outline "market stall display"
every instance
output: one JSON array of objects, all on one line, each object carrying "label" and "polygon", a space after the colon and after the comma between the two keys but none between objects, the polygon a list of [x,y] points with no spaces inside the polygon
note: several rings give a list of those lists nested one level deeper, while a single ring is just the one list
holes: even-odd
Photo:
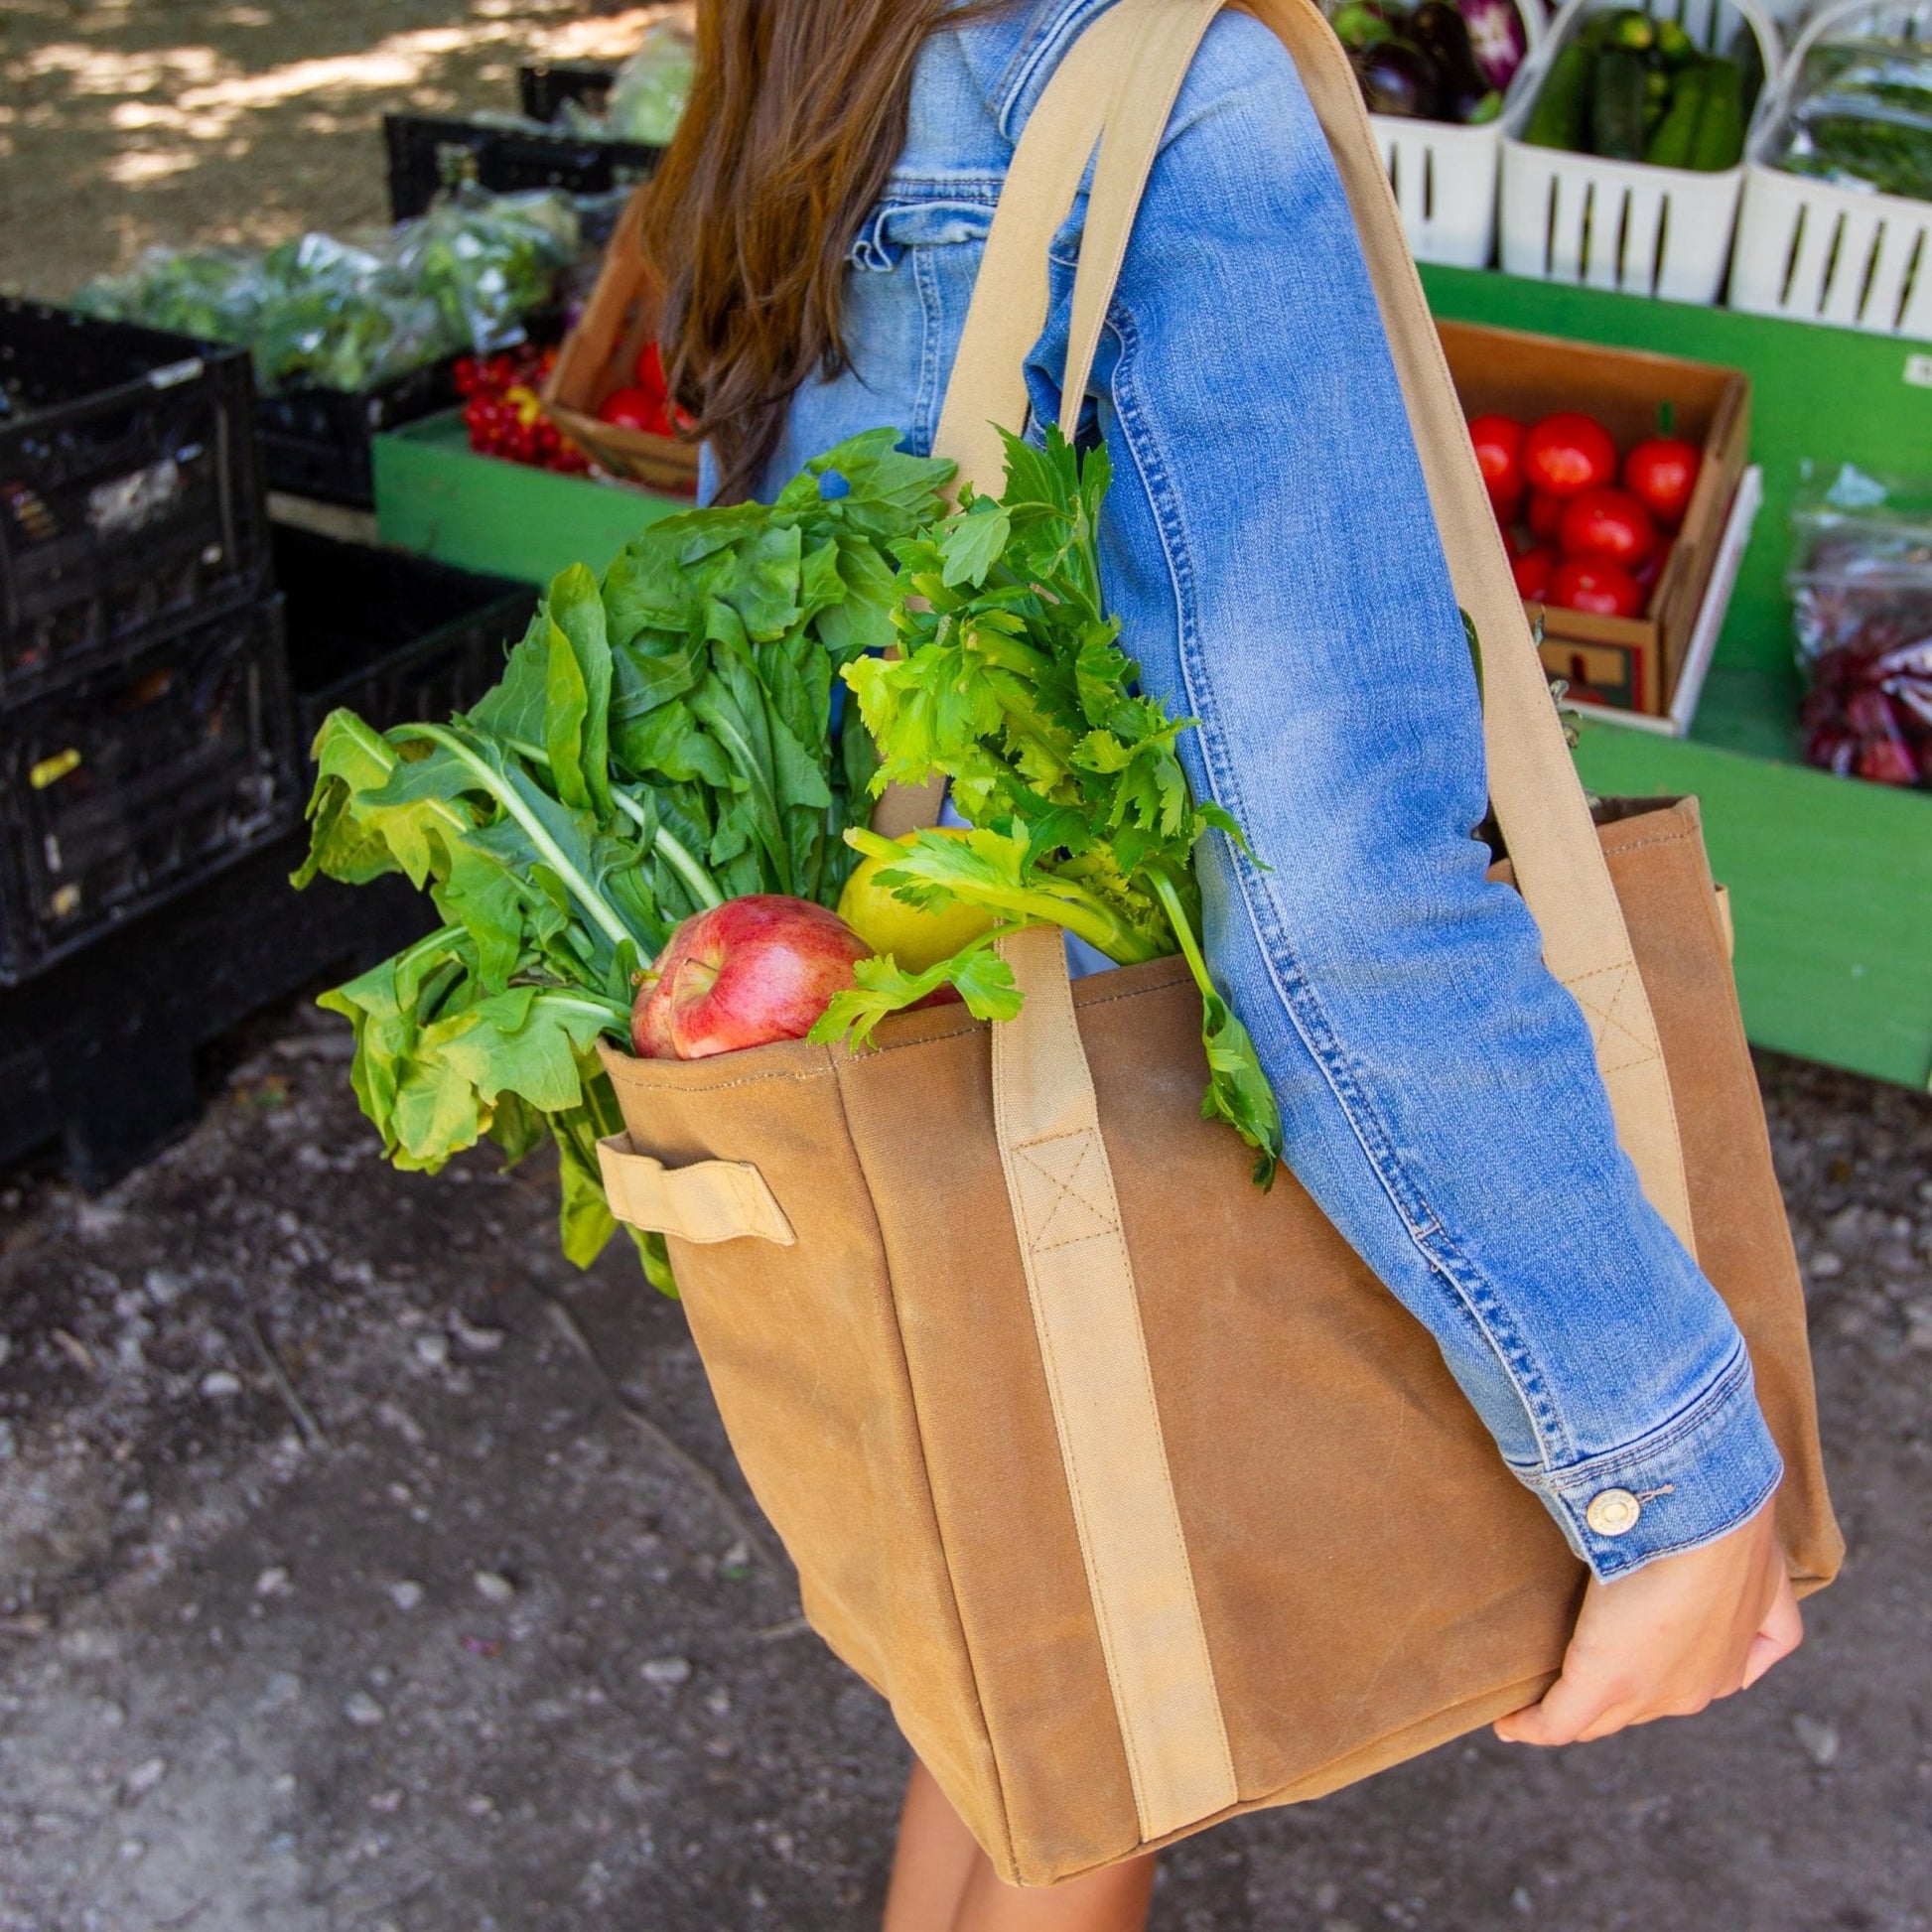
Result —
[{"label": "market stall display", "polygon": [[647,28],[638,50],[619,68],[583,63],[526,66],[519,70],[521,113],[480,109],[461,117],[395,112],[384,117],[391,212],[399,220],[421,213],[439,194],[469,183],[497,193],[550,188],[581,196],[600,195],[649,179],[674,131],[690,89],[696,52],[689,33],[676,22],[658,22]]},{"label": "market stall display", "polygon": [[267,574],[266,522],[250,422],[252,393],[247,357],[174,336],[8,298],[0,300],[0,709],[22,695],[153,640],[172,626],[245,605],[260,593]]},{"label": "market stall display", "polygon": [[[685,109],[695,77],[696,41],[689,27],[674,18],[647,25],[636,50],[603,77],[603,86],[553,89],[540,118],[557,131],[659,148],[670,143]],[[522,82],[526,112],[531,108],[529,82]]]},{"label": "market stall display", "polygon": [[258,425],[271,488],[354,505],[371,501],[369,436],[455,400],[451,363],[459,353],[492,351],[525,339],[532,319],[553,305],[559,276],[578,256],[580,222],[572,201],[555,193],[494,197],[472,191],[453,196],[421,217],[367,238],[344,239],[311,232],[262,253],[237,249],[152,250],[125,275],[101,278],[80,289],[74,304],[85,313],[174,330],[203,340],[245,345],[256,364]]},{"label": "market stall display", "polygon": [[1796,640],[1809,686],[1802,711],[1807,760],[1840,775],[1899,786],[1932,786],[1932,480],[1886,483],[1845,464],[1829,482],[1816,482],[1803,492],[1793,516],[1793,561],[1789,576]]},{"label": "market stall display", "polygon": [[1501,252],[1506,272],[1693,303],[1713,303],[1723,289],[1742,181],[1745,132],[1763,113],[1781,59],[1776,31],[1756,0],[1687,0],[1675,19],[1598,0],[1569,0],[1518,75],[1505,117],[1501,174]]},{"label": "market stall display", "polygon": [[1444,323],[1439,330],[1526,601],[1541,608],[1545,666],[1585,702],[1657,716],[1668,712],[1710,585],[1748,452],[1749,382],[1740,373],[1675,358],[1594,347],[1471,325]]},{"label": "market stall display", "polygon": [[1350,55],[1400,209],[1406,236],[1417,259],[1485,266],[1495,249],[1497,187],[1501,148],[1500,119],[1505,91],[1543,30],[1542,0],[1427,0],[1413,8],[1387,0],[1346,0],[1332,11],[1332,24]]},{"label": "market stall display", "polygon": [[1785,81],[1752,147],[1744,184],[1731,276],[1730,302],[1742,310],[1932,341],[1932,7],[1851,1],[1817,13],[1794,47]]}]

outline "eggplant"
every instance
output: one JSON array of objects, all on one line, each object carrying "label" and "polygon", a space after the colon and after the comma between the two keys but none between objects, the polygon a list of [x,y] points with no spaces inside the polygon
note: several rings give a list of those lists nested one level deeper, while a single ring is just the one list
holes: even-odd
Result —
[{"label": "eggplant", "polygon": [[1469,40],[1473,61],[1488,89],[1504,90],[1527,55],[1527,40],[1515,0],[1460,0],[1460,14]]},{"label": "eggplant", "polygon": [[1421,48],[1407,40],[1389,39],[1351,56],[1351,62],[1367,107],[1374,112],[1411,118],[1440,119],[1440,86],[1435,65]]},{"label": "eggplant", "polygon": [[1426,0],[1410,21],[1412,37],[1431,61],[1438,75],[1438,116],[1462,124],[1472,120],[1478,106],[1493,89],[1474,62],[1470,36],[1461,13],[1448,0]]}]

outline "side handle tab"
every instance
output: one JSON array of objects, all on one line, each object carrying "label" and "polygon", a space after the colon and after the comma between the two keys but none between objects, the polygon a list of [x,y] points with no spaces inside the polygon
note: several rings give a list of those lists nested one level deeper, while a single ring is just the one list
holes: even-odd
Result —
[{"label": "side handle tab", "polygon": [[761,1173],[751,1164],[712,1160],[672,1170],[656,1159],[635,1151],[627,1135],[617,1135],[598,1143],[602,1176],[613,1215],[626,1224],[701,1245],[753,1237],[788,1247],[796,1244],[796,1234]]}]

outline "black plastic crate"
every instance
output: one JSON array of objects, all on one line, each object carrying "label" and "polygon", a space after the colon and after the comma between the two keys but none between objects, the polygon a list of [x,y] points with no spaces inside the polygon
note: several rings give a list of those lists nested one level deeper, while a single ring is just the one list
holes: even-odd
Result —
[{"label": "black plastic crate", "polygon": [[268,488],[359,508],[373,507],[372,437],[381,432],[453,406],[459,400],[454,377],[455,356],[405,372],[366,391],[348,392],[311,384],[285,385],[258,398],[256,423]]},{"label": "black plastic crate", "polygon": [[119,663],[10,708],[0,731],[0,985],[18,982],[94,939],[130,915],[238,859],[294,822],[301,800],[278,597],[186,630]]},{"label": "black plastic crate", "polygon": [[651,177],[662,158],[663,148],[643,144],[587,138],[557,131],[500,127],[464,119],[389,113],[383,118],[392,218],[401,221],[424,213],[439,191],[470,181],[498,194],[555,188],[577,196],[599,196]]},{"label": "black plastic crate", "polygon": [[427,898],[398,876],[353,888],[323,879],[299,893],[288,882],[308,850],[307,832],[296,828],[106,933],[53,971],[0,993],[0,1165],[56,1149],[75,1182],[92,1192],[111,1184],[193,1124],[200,1111],[197,1054],[266,1006],[302,991],[346,980],[425,933],[437,918]]},{"label": "black plastic crate", "polygon": [[276,529],[275,568],[287,602],[287,650],[302,745],[308,747],[330,711],[346,706],[379,730],[414,720],[441,721],[477,702],[500,677],[509,645],[523,634],[537,606],[538,592],[528,584],[466,572],[406,554],[357,546],[294,528]]},{"label": "black plastic crate", "polygon": [[619,69],[610,64],[588,62],[529,63],[518,67],[519,110],[530,119],[546,123],[555,122],[566,101],[574,101],[592,113],[603,113]]},{"label": "black plastic crate", "polygon": [[0,702],[8,703],[197,619],[249,604],[267,587],[267,534],[258,458],[251,429],[253,386],[246,352],[12,299],[0,299]]}]

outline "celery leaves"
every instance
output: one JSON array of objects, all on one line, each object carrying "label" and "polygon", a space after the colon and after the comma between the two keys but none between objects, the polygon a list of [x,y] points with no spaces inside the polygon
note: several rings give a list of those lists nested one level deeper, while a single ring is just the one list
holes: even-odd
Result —
[{"label": "celery leaves", "polygon": [[[977,828],[964,840],[922,833],[901,848],[855,826],[847,843],[892,863],[880,882],[911,904],[938,907],[956,899],[990,907],[1014,923],[1058,923],[1124,964],[1181,951],[1200,989],[1209,1079],[1202,1110],[1229,1123],[1256,1152],[1255,1179],[1269,1185],[1282,1149],[1279,1110],[1246,1031],[1213,986],[1200,948],[1193,847],[1210,830],[1242,842],[1240,827],[1218,806],[1194,804],[1175,744],[1188,725],[1144,693],[1101,595],[1096,523],[1110,476],[1104,449],[1081,458],[1050,428],[1040,450],[1008,435],[1006,487],[998,498],[965,491],[957,513],[894,545],[910,598],[894,611],[900,656],[857,658],[842,669],[880,751],[874,789],[946,775],[959,811]],[[909,1005],[949,975],[944,967],[892,982],[883,974],[829,1015],[813,1037],[865,1036],[891,997]],[[981,971],[982,942],[951,961],[960,990]]]}]

